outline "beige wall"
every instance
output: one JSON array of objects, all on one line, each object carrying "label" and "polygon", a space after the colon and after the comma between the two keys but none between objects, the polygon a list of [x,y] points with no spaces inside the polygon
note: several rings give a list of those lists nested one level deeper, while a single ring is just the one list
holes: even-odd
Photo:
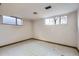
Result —
[{"label": "beige wall", "polygon": [[50,41],[63,44],[73,46],[77,46],[77,12],[71,12],[73,13],[65,14],[63,14],[68,16],[68,24],[64,25],[59,24],[61,25],[45,25],[44,23],[44,19],[38,20],[34,22],[34,33],[35,31],[34,37],[39,39],[44,40]]},{"label": "beige wall", "polygon": [[77,35],[78,33],[77,38],[77,46],[79,50],[79,10],[78,10],[77,14],[78,18],[77,16],[78,19],[77,22],[78,20],[77,25],[78,29],[77,27],[78,30]]},{"label": "beige wall", "polygon": [[51,41],[54,42],[68,45],[72,46],[79,46],[79,45],[77,45],[77,43],[79,40],[77,42],[77,12],[71,12],[73,13],[63,14],[68,16],[68,24],[66,25],[60,25],[62,24],[58,25],[51,25],[53,26],[45,25],[44,23],[44,19],[37,20],[33,21],[24,20],[24,25],[22,26],[18,26],[8,25],[0,24],[0,45],[4,45],[10,43],[17,42],[15,41],[23,40],[34,37],[35,38],[43,40]]},{"label": "beige wall", "polygon": [[[24,20],[24,25],[23,26],[19,26],[9,25],[0,24],[0,46],[3,45],[11,43],[18,41],[27,39],[32,37],[32,26],[31,28],[32,25],[30,21]],[[0,20],[1,20],[1,19],[0,18]]]}]

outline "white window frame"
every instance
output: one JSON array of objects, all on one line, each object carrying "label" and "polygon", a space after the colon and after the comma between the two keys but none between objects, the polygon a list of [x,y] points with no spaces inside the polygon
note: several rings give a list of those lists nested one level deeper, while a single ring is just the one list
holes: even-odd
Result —
[{"label": "white window frame", "polygon": [[[20,24],[20,26],[23,25],[23,21],[21,18],[19,18],[11,16],[3,16],[3,22],[1,23],[8,25],[18,25],[19,26]],[[15,18],[15,23],[14,24],[6,22],[4,22],[4,17],[8,17],[11,18],[9,17]],[[21,23],[19,24],[18,24],[17,20],[20,19],[22,23],[22,25]]]},{"label": "white window frame", "polygon": [[58,25],[60,24],[60,18],[61,17],[58,16],[54,17],[55,21],[55,24]]}]

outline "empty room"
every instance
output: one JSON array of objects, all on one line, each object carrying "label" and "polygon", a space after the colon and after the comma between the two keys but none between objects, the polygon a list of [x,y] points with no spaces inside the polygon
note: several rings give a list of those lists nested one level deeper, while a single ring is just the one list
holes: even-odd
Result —
[{"label": "empty room", "polygon": [[78,56],[79,54],[79,4],[77,3],[0,3],[0,56]]}]

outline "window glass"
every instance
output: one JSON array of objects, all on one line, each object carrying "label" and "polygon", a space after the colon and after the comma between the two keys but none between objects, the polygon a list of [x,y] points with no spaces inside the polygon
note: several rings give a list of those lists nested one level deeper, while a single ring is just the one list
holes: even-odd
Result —
[{"label": "window glass", "polygon": [[3,24],[8,24],[19,25],[23,25],[23,20],[19,18],[12,17],[8,16],[3,16]]},{"label": "window glass", "polygon": [[17,19],[17,25],[23,25],[23,20],[21,19]]},{"label": "window glass", "polygon": [[48,25],[54,25],[55,23],[54,18],[49,18],[51,19],[45,19],[45,24]]},{"label": "window glass", "polygon": [[55,24],[59,24],[60,22],[60,17],[55,17]]},{"label": "window glass", "polygon": [[15,24],[16,26],[16,18],[7,16],[3,16],[3,23],[6,24]]},{"label": "window glass", "polygon": [[67,24],[67,16],[61,16],[61,24]]}]

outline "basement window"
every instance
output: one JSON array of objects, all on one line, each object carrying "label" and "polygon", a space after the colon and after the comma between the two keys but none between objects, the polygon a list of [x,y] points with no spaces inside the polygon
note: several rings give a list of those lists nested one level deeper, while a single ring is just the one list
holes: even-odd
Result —
[{"label": "basement window", "polygon": [[60,24],[60,17],[55,17],[54,21],[55,19],[55,23],[56,25]]},{"label": "basement window", "polygon": [[17,18],[15,17],[7,16],[3,16],[3,24],[14,25],[23,25],[23,23],[22,19]]},{"label": "basement window", "polygon": [[61,16],[61,24],[67,24],[67,16]]},{"label": "basement window", "polygon": [[23,25],[23,20],[19,18],[17,20],[17,25]]},{"label": "basement window", "polygon": [[45,25],[56,25],[63,24],[67,24],[67,16],[58,16],[54,17],[45,19]]},{"label": "basement window", "polygon": [[54,18],[49,18],[51,19],[45,19],[45,25],[55,25],[55,23]]},{"label": "basement window", "polygon": [[16,26],[16,18],[11,17],[7,16],[3,16],[3,24],[15,24]]}]

